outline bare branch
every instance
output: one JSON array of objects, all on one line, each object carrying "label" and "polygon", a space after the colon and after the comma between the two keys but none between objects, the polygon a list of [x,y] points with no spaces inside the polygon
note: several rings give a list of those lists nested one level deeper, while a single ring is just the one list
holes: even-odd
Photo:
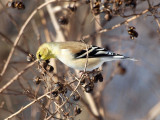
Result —
[{"label": "bare branch", "polygon": [[26,72],[26,70],[33,66],[37,61],[35,61],[26,66],[26,68],[25,68],[17,74],[7,83],[1,88],[0,89],[0,93],[1,93],[15,81],[25,72]]},{"label": "bare branch", "polygon": [[17,45],[22,35],[24,30],[33,17],[37,12],[38,10],[44,7],[48,4],[57,1],[55,0],[51,0],[47,2],[46,2],[35,9],[28,18],[25,22],[21,28],[17,37],[10,52],[6,62],[2,70],[1,75],[2,77],[5,72],[7,68],[13,54],[15,50],[15,48]]}]

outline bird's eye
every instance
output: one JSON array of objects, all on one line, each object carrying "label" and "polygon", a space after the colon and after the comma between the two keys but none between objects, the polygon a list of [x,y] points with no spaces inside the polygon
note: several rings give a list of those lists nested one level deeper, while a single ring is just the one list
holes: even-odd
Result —
[{"label": "bird's eye", "polygon": [[39,58],[41,58],[41,55],[39,53]]}]

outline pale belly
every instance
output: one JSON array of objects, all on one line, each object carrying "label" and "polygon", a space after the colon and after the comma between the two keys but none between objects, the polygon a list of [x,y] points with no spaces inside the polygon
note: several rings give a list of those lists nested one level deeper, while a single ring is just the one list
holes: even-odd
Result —
[{"label": "pale belly", "polygon": [[87,63],[87,59],[83,58],[85,59],[70,59],[63,58],[59,59],[60,61],[69,67],[74,68],[72,69],[77,69],[83,71],[85,68],[85,66],[87,71],[92,71],[92,70],[97,68],[101,66],[103,63],[99,58],[92,58],[88,59],[88,61]]},{"label": "pale belly", "polygon": [[77,69],[83,71],[85,69],[86,63],[87,65],[86,70],[89,71],[90,71],[99,67],[103,64],[104,61],[100,59],[102,58],[89,58],[87,63],[87,58],[80,59],[76,59],[72,57],[74,56],[70,54],[69,50],[61,50],[61,52],[57,57],[60,61],[69,67],[74,68],[72,69]]}]

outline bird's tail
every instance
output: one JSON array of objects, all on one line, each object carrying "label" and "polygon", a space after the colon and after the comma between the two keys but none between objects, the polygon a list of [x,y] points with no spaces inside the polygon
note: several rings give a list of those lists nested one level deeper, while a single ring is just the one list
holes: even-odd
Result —
[{"label": "bird's tail", "polygon": [[125,56],[121,55],[115,55],[117,56],[104,57],[102,59],[104,62],[118,60],[126,60],[139,61],[137,59]]},{"label": "bird's tail", "polygon": [[134,58],[128,57],[127,58],[123,58],[125,59],[135,61],[140,61]]},{"label": "bird's tail", "polygon": [[125,56],[121,55],[117,56],[119,55],[115,56],[113,56],[113,59],[116,60],[126,60],[139,61],[137,59]]}]

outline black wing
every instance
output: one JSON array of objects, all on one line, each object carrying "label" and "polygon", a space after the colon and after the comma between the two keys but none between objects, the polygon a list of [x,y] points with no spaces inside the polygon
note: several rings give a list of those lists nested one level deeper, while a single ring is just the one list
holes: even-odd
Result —
[{"label": "black wing", "polygon": [[[117,54],[113,52],[107,50],[107,49],[95,46],[91,46],[93,47],[88,48],[88,58],[103,57],[113,57],[118,56],[122,56],[124,55]],[[75,58],[79,59],[80,58],[86,58],[87,56],[87,50],[83,50],[75,54]]]}]

